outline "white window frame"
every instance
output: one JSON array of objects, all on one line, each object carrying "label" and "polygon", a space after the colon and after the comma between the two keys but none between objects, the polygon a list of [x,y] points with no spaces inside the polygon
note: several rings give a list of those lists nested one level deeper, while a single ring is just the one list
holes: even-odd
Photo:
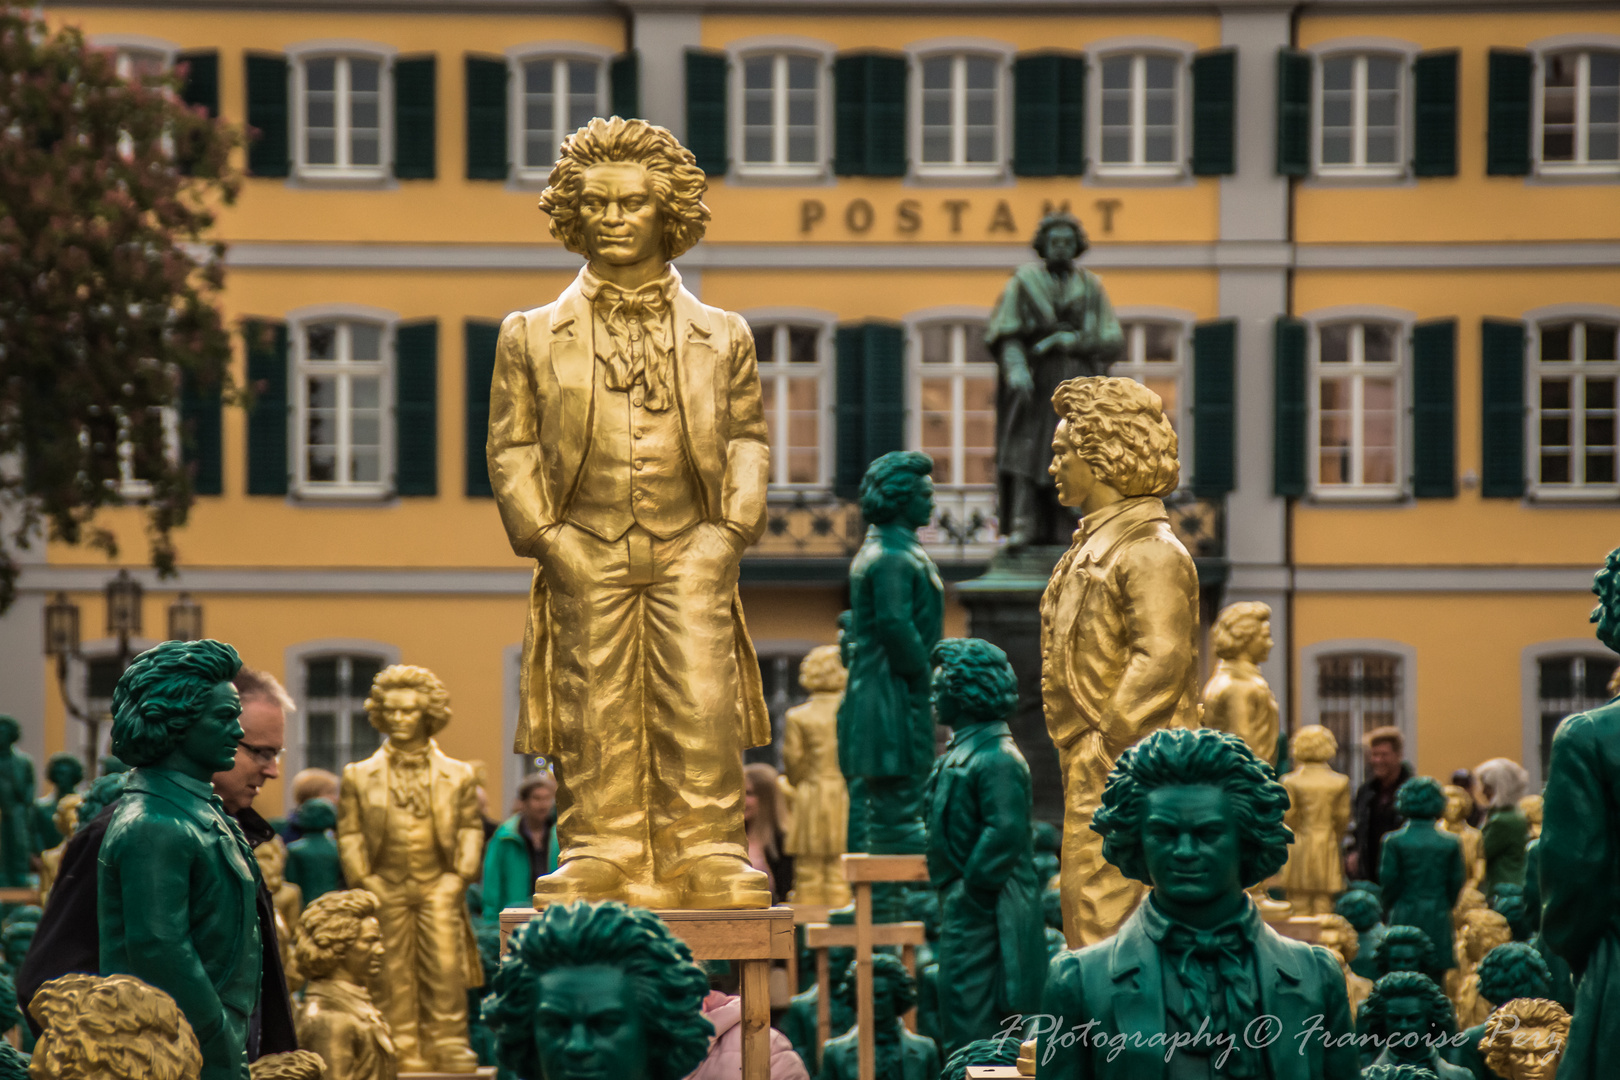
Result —
[{"label": "white window frame", "polygon": [[[1540,481],[1541,424],[1540,380],[1543,373],[1543,363],[1540,359],[1541,331],[1546,324],[1569,322],[1604,322],[1620,325],[1620,308],[1595,305],[1556,305],[1526,313],[1525,400],[1529,406],[1526,410],[1526,475],[1530,478],[1528,488],[1532,498],[1543,501],[1571,500],[1575,501],[1612,500],[1620,497],[1620,452],[1617,452],[1617,476],[1615,482],[1606,484],[1551,484]],[[1550,374],[1585,375],[1588,371],[1615,376],[1617,383],[1617,395],[1620,395],[1620,361],[1599,361],[1600,371],[1595,371],[1584,361],[1552,362]],[[1572,414],[1572,470],[1576,453],[1576,432]],[[1577,412],[1572,398],[1571,414]]]},{"label": "white window frame", "polygon": [[[1346,39],[1325,43],[1313,49],[1312,80],[1311,160],[1313,176],[1331,180],[1363,179],[1384,181],[1405,179],[1410,171],[1412,128],[1412,62],[1419,50],[1417,46],[1404,42],[1379,39]],[[1354,106],[1356,153],[1364,159],[1366,148],[1366,113],[1367,109],[1366,58],[1376,55],[1396,60],[1398,64],[1396,161],[1392,163],[1343,163],[1325,164],[1322,160],[1325,61],[1349,56],[1357,58],[1356,75],[1358,87]]]},{"label": "white window frame", "polygon": [[[1114,309],[1116,318],[1126,332],[1126,354],[1108,369],[1111,376],[1130,378],[1141,383],[1139,375],[1156,374],[1167,371],[1174,376],[1177,390],[1176,406],[1172,417],[1183,459],[1190,460],[1193,416],[1191,397],[1193,364],[1197,363],[1192,351],[1192,332],[1196,317],[1192,313],[1179,309],[1148,306],[1126,306]],[[1171,365],[1149,365],[1137,356],[1135,339],[1128,327],[1150,323],[1172,327],[1176,334],[1177,360]],[[1189,480],[1190,469],[1183,469],[1183,484]]]},{"label": "white window frame", "polygon": [[[307,763],[309,700],[305,665],[309,660],[335,654],[368,654],[382,658],[384,668],[400,663],[402,652],[398,646],[374,640],[349,638],[327,638],[296,643],[285,647],[282,681],[294,699],[297,709],[289,719],[282,770],[285,777],[295,776]],[[291,783],[286,781],[283,785],[283,807],[289,811],[293,808]]]},{"label": "white window frame", "polygon": [[957,480],[965,474],[964,377],[996,377],[997,366],[993,361],[981,364],[965,363],[965,336],[962,349],[953,348],[953,359],[947,364],[924,364],[922,332],[926,327],[942,324],[986,323],[991,315],[987,308],[951,307],[921,313],[905,321],[908,408],[906,417],[907,449],[927,453],[922,444],[922,383],[925,378],[951,377],[952,392],[951,476],[933,475],[936,491],[958,494],[994,492],[996,483],[978,484]]},{"label": "white window frame", "polygon": [[[291,472],[294,495],[303,500],[377,500],[391,497],[394,492],[396,455],[395,388],[397,357],[396,350],[398,315],[390,311],[348,305],[302,309],[288,315],[290,396],[292,406],[289,410],[289,452],[295,456]],[[328,322],[362,322],[380,326],[382,335],[379,352],[380,437],[379,480],[371,483],[308,481],[307,428],[308,397],[307,376],[311,374],[371,374],[353,369],[353,361],[316,362],[328,366],[312,369],[306,357],[308,326]],[[339,412],[347,411],[347,401],[340,395]]]},{"label": "white window frame", "polygon": [[[120,468],[120,478],[116,484],[119,495],[125,499],[135,500],[148,498],[154,493],[152,483],[135,475],[132,444],[123,436],[129,420],[117,409],[120,434],[118,449]],[[165,455],[172,464],[178,465],[181,457],[180,421],[179,408],[173,405],[159,406],[164,434]]]},{"label": "white window frame", "polygon": [[1541,700],[1539,690],[1540,664],[1544,660],[1560,657],[1575,657],[1613,659],[1613,654],[1608,652],[1591,637],[1544,641],[1525,646],[1521,652],[1521,710],[1522,736],[1520,761],[1530,776],[1527,794],[1539,793],[1546,778],[1547,762],[1541,759]]},{"label": "white window frame", "polygon": [[[378,43],[343,39],[303,42],[287,48],[286,55],[291,69],[290,120],[294,176],[305,181],[372,184],[389,179],[392,172],[395,142],[393,63],[398,50]],[[333,58],[346,62],[338,64],[335,83],[337,103],[334,112],[336,145],[340,162],[353,152],[347,138],[348,126],[345,87],[348,76],[348,59],[370,60],[379,63],[378,102],[379,162],[375,165],[311,165],[307,159],[307,64],[310,60]]]},{"label": "white window frame", "polygon": [[[728,51],[730,116],[728,120],[732,175],[744,179],[785,179],[801,181],[826,177],[829,168],[834,111],[832,63],[836,55],[836,46],[812,39],[792,37],[753,38],[733,44]],[[785,76],[786,56],[812,58],[817,64],[816,104],[817,108],[816,160],[812,162],[750,162],[745,159],[745,130],[746,104],[745,63],[768,55],[776,58],[778,77]],[[785,157],[785,130],[786,94],[774,91],[773,124],[777,155]]]},{"label": "white window frame", "polygon": [[[526,137],[526,112],[524,66],[532,61],[583,62],[595,64],[598,69],[596,116],[607,116],[611,90],[611,64],[614,54],[611,49],[584,42],[554,41],[529,43],[511,48],[505,51],[509,70],[508,85],[508,146],[514,180],[529,184],[546,183],[555,160],[536,166],[525,165]],[[574,129],[566,125],[566,98],[554,103],[553,121],[564,120],[556,128],[558,146]]]},{"label": "white window frame", "polygon": [[[1303,646],[1300,651],[1300,693],[1304,725],[1320,724],[1323,704],[1320,698],[1318,680],[1318,660],[1332,656],[1350,654],[1389,656],[1399,660],[1401,676],[1400,709],[1395,726],[1401,731],[1404,743],[1403,759],[1416,766],[1418,762],[1418,741],[1417,714],[1419,673],[1416,648],[1406,643],[1389,639],[1331,639]],[[1351,746],[1348,757],[1353,787],[1365,779],[1365,754],[1360,746]]]},{"label": "white window frame", "polygon": [[[1098,43],[1088,53],[1087,120],[1091,175],[1101,179],[1137,179],[1157,181],[1178,179],[1188,174],[1190,138],[1190,60],[1195,48],[1178,41],[1149,38],[1127,38]],[[1150,54],[1171,58],[1176,62],[1177,79],[1176,92],[1175,149],[1172,161],[1160,163],[1111,163],[1103,161],[1103,62],[1122,56],[1133,56],[1133,73],[1139,60],[1145,69],[1145,57]],[[1133,74],[1132,126],[1133,158],[1145,155],[1145,94],[1137,93]]]},{"label": "white window frame", "polygon": [[[1398,501],[1406,496],[1409,484],[1411,444],[1410,425],[1410,339],[1414,318],[1411,313],[1385,308],[1354,307],[1326,309],[1308,314],[1308,449],[1311,498],[1321,501]],[[1356,375],[1353,407],[1359,415],[1365,374],[1382,374],[1385,369],[1356,361],[1325,368],[1320,359],[1320,338],[1322,327],[1344,323],[1382,323],[1394,327],[1397,354],[1392,365],[1395,390],[1395,481],[1390,484],[1322,484],[1320,477],[1320,381],[1324,370],[1331,376]],[[1360,424],[1353,426],[1359,436]]]},{"label": "white window frame", "polygon": [[87,35],[87,43],[93,48],[114,53],[119,76],[128,79],[126,58],[129,53],[140,52],[161,56],[164,71],[171,70],[182,47],[169,40],[144,35],[113,33]]},{"label": "white window frame", "polygon": [[[1010,157],[1012,108],[1011,96],[1011,63],[1017,49],[1008,43],[983,39],[940,39],[908,46],[908,142],[912,177],[919,179],[974,180],[996,180],[1007,175]],[[963,78],[958,86],[953,72],[952,108],[953,158],[965,157],[965,60],[970,55],[993,60],[996,72],[995,151],[991,162],[970,163],[954,161],[947,163],[923,161],[923,66],[926,61],[950,55]]]},{"label": "white window frame", "polygon": [[[1534,55],[1533,80],[1532,158],[1537,176],[1552,178],[1585,179],[1620,179],[1620,161],[1587,162],[1580,159],[1588,131],[1583,119],[1589,107],[1589,99],[1581,94],[1581,83],[1578,78],[1576,93],[1576,120],[1577,160],[1572,162],[1551,162],[1544,160],[1545,98],[1545,74],[1549,57],[1555,54],[1576,52],[1588,54],[1593,51],[1620,52],[1620,35],[1575,34],[1559,36],[1532,43],[1530,47]],[[1588,69],[1589,59],[1580,66],[1583,73]]]},{"label": "white window frame", "polygon": [[[836,413],[834,367],[837,315],[817,309],[779,308],[752,309],[742,314],[756,336],[758,327],[771,327],[779,336],[773,343],[776,355],[781,357],[787,327],[813,328],[817,335],[817,361],[811,368],[782,361],[759,365],[760,379],[812,379],[816,381],[819,407],[817,480],[809,483],[790,483],[786,480],[788,464],[786,456],[772,443],[769,489],[772,493],[794,494],[826,491],[832,486],[836,436]],[[777,432],[786,432],[787,395],[777,392],[774,404],[778,415],[774,418]]]}]

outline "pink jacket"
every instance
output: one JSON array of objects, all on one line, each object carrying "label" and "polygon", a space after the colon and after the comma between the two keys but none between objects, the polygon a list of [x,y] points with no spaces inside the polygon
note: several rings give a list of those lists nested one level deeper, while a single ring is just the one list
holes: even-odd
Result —
[{"label": "pink jacket", "polygon": [[[740,998],[715,991],[710,993],[704,1000],[704,1014],[716,1029],[707,1058],[684,1080],[740,1080],[742,1073],[742,1035]],[[810,1080],[802,1059],[793,1049],[787,1037],[773,1028],[770,1032],[770,1080]]]}]

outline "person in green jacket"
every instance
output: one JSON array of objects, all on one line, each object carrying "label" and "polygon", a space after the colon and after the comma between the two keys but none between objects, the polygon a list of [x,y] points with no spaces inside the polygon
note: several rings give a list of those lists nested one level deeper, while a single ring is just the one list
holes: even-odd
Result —
[{"label": "person in green jacket", "polygon": [[233,768],[242,732],[240,697],[230,682],[242,665],[236,650],[220,641],[168,641],[140,655],[120,677],[113,695],[112,750],[133,767],[106,832],[99,856],[97,917],[102,975],[130,974],[170,994],[197,1035],[203,1054],[202,1080],[248,1080],[248,1024],[258,1004],[263,949],[256,903],[260,879],[256,859],[235,819],[226,813],[210,782],[214,774]]},{"label": "person in green jacket", "polygon": [[1482,849],[1487,871],[1479,888],[1489,900],[1496,885],[1506,883],[1523,886],[1525,882],[1525,853],[1530,837],[1529,823],[1517,805],[1527,786],[1528,778],[1525,768],[1506,758],[1496,758],[1481,764],[1475,771],[1488,812],[1482,828]]},{"label": "person in green jacket", "polygon": [[527,775],[518,788],[519,812],[501,823],[486,845],[482,883],[482,916],[487,924],[498,925],[501,909],[508,907],[531,907],[537,878],[556,870],[558,854],[554,815],[556,782],[549,770]]}]

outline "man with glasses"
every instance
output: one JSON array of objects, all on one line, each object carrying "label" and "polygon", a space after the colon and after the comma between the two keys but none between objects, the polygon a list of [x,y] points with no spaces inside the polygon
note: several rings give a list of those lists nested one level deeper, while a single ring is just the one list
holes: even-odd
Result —
[{"label": "man with glasses", "polygon": [[[97,863],[115,800],[92,820],[82,822],[67,844],[58,877],[36,935],[16,979],[18,1001],[30,1026],[35,1024],[26,1007],[36,991],[47,981],[72,972],[100,974],[97,917]],[[243,666],[232,681],[241,699],[242,711],[239,721],[243,731],[232,768],[211,777],[214,791],[254,847],[274,839],[274,830],[251,805],[267,781],[278,777],[285,738],[286,714],[297,707],[274,675]],[[257,904],[263,955],[259,1006],[249,1021],[248,1058],[298,1049],[275,929],[275,916],[271,896],[261,883]]]}]

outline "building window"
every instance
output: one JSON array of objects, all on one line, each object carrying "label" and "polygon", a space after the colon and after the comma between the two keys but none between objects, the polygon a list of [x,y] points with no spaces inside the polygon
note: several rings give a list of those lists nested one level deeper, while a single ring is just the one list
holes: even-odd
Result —
[{"label": "building window", "polygon": [[921,172],[994,174],[1000,170],[1002,158],[1001,107],[1002,61],[996,56],[973,54],[952,54],[927,57],[921,63],[921,149],[919,157]]},{"label": "building window", "polygon": [[1613,492],[1620,484],[1616,469],[1616,387],[1620,377],[1620,365],[1617,361],[1617,323],[1595,321],[1559,321],[1538,326],[1538,359],[1534,391],[1537,412],[1535,428],[1537,481],[1542,488]]},{"label": "building window", "polygon": [[1110,375],[1134,380],[1157,393],[1163,404],[1163,411],[1184,443],[1185,435],[1182,410],[1184,403],[1182,390],[1184,329],[1180,324],[1166,321],[1140,320],[1121,320],[1126,348],[1125,355],[1108,370]]},{"label": "building window", "polygon": [[350,320],[334,320],[306,323],[295,339],[297,352],[297,476],[301,493],[374,496],[386,493],[385,405],[389,372],[384,357],[386,329],[381,323]]},{"label": "building window", "polygon": [[144,49],[136,47],[119,47],[114,50],[115,73],[123,80],[132,82],[143,81],[165,74],[169,68],[169,58],[164,52],[153,49]]},{"label": "building window", "polygon": [[1400,494],[1400,326],[1390,322],[1346,322],[1320,325],[1317,330],[1316,385],[1314,416],[1316,483],[1318,494],[1351,493],[1360,495],[1391,496]]},{"label": "building window", "polygon": [[[120,495],[127,499],[149,498],[153,492],[152,480],[156,470],[152,468],[153,463],[141,459],[137,456],[134,440],[134,422],[123,410],[114,407],[118,428],[118,448],[120,475],[118,485]],[[172,407],[156,407],[151,410],[152,417],[162,428],[164,452],[170,464],[178,463],[180,456],[179,411]]]},{"label": "building window", "polygon": [[1542,60],[1541,165],[1550,172],[1620,172],[1620,51],[1584,50],[1544,54]]},{"label": "building window", "polygon": [[371,56],[313,56],[301,60],[301,99],[298,112],[301,122],[299,145],[301,170],[309,175],[328,176],[374,177],[383,176],[384,114],[383,60]]},{"label": "building window", "polygon": [[1331,764],[1334,769],[1351,777],[1354,786],[1363,780],[1362,737],[1371,730],[1385,726],[1404,727],[1402,659],[1398,656],[1378,653],[1337,653],[1318,656],[1316,674],[1317,722],[1332,731],[1338,743],[1338,752]]},{"label": "building window", "polygon": [[304,662],[304,766],[340,773],[344,765],[367,757],[380,747],[383,736],[370,723],[364,706],[373,680],[385,665],[383,658],[372,655],[337,654],[307,658]]},{"label": "building window", "polygon": [[741,165],[754,171],[802,173],[819,171],[822,159],[821,138],[821,58],[790,53],[749,56],[742,61],[743,101]]},{"label": "building window", "polygon": [[992,486],[995,482],[995,404],[997,367],[984,342],[985,324],[980,319],[929,323],[919,326],[914,336],[915,362],[912,367],[918,408],[915,447],[933,458],[933,478],[936,485],[947,487]]},{"label": "building window", "polygon": [[1609,655],[1567,655],[1544,657],[1538,661],[1538,691],[1540,774],[1544,779],[1549,762],[1552,739],[1559,723],[1568,716],[1606,704],[1620,689],[1614,683],[1620,658]]},{"label": "building window", "polygon": [[1162,175],[1180,173],[1180,57],[1161,54],[1139,53],[1107,56],[1101,61],[1100,130],[1099,172]]},{"label": "building window", "polygon": [[1318,172],[1325,175],[1346,174],[1400,174],[1404,169],[1401,123],[1404,59],[1390,54],[1343,54],[1324,57],[1319,63]]},{"label": "building window", "polygon": [[763,324],[754,329],[765,415],[771,440],[771,485],[825,486],[827,480],[824,435],[824,392],[826,365],[823,360],[822,329],[814,325]]},{"label": "building window", "polygon": [[536,57],[518,61],[518,78],[514,80],[520,100],[514,114],[521,126],[517,136],[520,145],[519,172],[531,179],[546,179],[559,156],[563,139],[606,111],[606,78],[601,60],[582,58]]}]

